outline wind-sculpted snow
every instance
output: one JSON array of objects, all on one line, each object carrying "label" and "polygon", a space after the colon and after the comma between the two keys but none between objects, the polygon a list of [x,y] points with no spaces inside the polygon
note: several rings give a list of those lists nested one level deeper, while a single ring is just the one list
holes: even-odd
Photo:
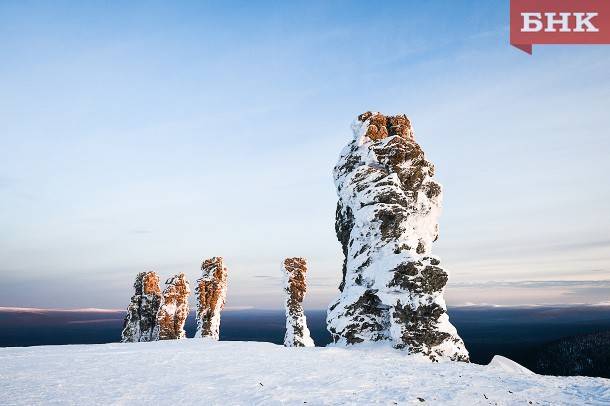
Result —
[{"label": "wind-sculpted snow", "polygon": [[442,358],[467,361],[468,355],[463,343],[448,318],[443,293],[448,277],[438,257],[431,255],[432,244],[438,237],[438,220],[441,210],[442,188],[434,179],[434,165],[426,160],[422,150],[415,140],[410,122],[405,115],[389,116],[368,112],[361,115],[352,126],[354,138],[344,149],[334,170],[334,178],[339,198],[336,215],[336,232],[345,256],[339,297],[330,305],[327,320],[329,330],[336,344],[353,344],[375,341],[387,342],[396,348],[423,354],[433,361]]},{"label": "wind-sculpted snow", "polygon": [[190,292],[190,288],[189,283],[184,274],[181,273],[174,276],[166,281],[166,287],[163,292],[162,303],[157,315],[157,322],[158,336],[160,340],[182,339],[186,337],[184,326],[189,313],[189,308],[188,299]]},{"label": "wind-sculpted snow", "polygon": [[121,342],[137,342],[154,341],[158,340],[157,315],[162,299],[159,283],[159,278],[155,272],[143,272],[138,274],[134,283],[135,294],[132,296],[125,319],[121,337]]},{"label": "wind-sculpted snow", "polygon": [[268,343],[207,341],[185,339],[126,345],[122,344],[47,346],[19,348],[0,348],[0,405],[216,405],[510,405],[610,405],[610,380],[600,378],[543,376],[523,373],[503,361],[502,367],[450,362],[431,363],[420,356],[413,356],[387,348],[364,346],[349,349],[333,347],[288,348]]},{"label": "wind-sculpted snow", "polygon": [[307,288],[306,280],[307,264],[305,258],[286,258],[282,264],[282,271],[284,278],[285,304],[286,316],[286,332],[283,344],[287,347],[313,347],[314,343],[310,336],[302,304]]},{"label": "wind-sculpted snow", "polygon": [[219,338],[220,320],[221,312],[224,307],[227,289],[227,270],[222,257],[214,257],[203,262],[201,267],[202,276],[197,282],[196,292],[197,300],[197,326],[196,337],[207,338],[218,340]]}]

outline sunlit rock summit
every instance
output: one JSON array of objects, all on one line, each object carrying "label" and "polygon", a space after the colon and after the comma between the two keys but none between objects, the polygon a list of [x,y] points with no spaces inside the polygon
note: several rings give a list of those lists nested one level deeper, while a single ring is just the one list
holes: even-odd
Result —
[{"label": "sunlit rock summit", "polygon": [[197,280],[196,294],[197,298],[197,310],[196,314],[197,322],[197,329],[195,337],[204,338],[209,338],[215,340],[219,340],[220,319],[222,310],[225,303],[227,288],[227,270],[222,257],[214,257],[203,261],[201,268],[202,272],[202,277]]},{"label": "sunlit rock summit", "polygon": [[163,300],[157,315],[157,320],[158,336],[160,340],[179,339],[187,338],[184,327],[189,311],[188,299],[190,292],[190,288],[189,283],[184,273],[180,273],[166,280],[166,287],[163,292]]},{"label": "sunlit rock summit", "polygon": [[305,316],[302,303],[307,289],[306,279],[307,263],[304,258],[296,257],[285,259],[282,264],[282,271],[284,278],[285,308],[286,316],[286,332],[284,340],[284,345],[288,347],[313,347],[314,343],[310,335]]},{"label": "sunlit rock summit", "polygon": [[137,275],[134,285],[135,292],[128,307],[121,336],[121,342],[141,342],[154,341],[158,340],[157,315],[162,299],[161,291],[159,285],[159,278],[155,272],[142,272]]},{"label": "sunlit rock summit", "polygon": [[434,179],[434,165],[425,159],[424,153],[415,140],[410,121],[405,115],[388,116],[378,113],[367,112],[359,116],[352,126],[354,138],[343,150],[334,171],[335,184],[339,198],[337,207],[335,228],[345,256],[339,297],[330,305],[327,318],[328,327],[334,341],[339,344],[353,344],[376,341],[385,342],[411,353],[420,353],[434,361],[443,358],[468,362],[468,353],[447,315],[443,291],[449,277],[437,257],[431,254],[432,244],[439,237],[438,218],[441,211],[442,187]]}]

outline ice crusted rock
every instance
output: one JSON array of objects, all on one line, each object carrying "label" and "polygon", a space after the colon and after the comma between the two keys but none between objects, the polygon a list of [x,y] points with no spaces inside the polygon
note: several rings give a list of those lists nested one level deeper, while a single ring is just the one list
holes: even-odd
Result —
[{"label": "ice crusted rock", "polygon": [[214,257],[203,262],[201,267],[202,276],[197,282],[196,292],[197,298],[197,328],[196,337],[207,338],[218,340],[219,336],[220,319],[221,311],[224,306],[227,289],[227,270],[222,257]]},{"label": "ice crusted rock", "polygon": [[410,122],[405,115],[387,116],[377,113],[368,112],[359,116],[352,126],[354,138],[344,149],[334,170],[334,178],[339,198],[336,215],[336,233],[344,254],[343,274],[339,297],[330,305],[327,317],[328,328],[336,344],[353,344],[375,341],[386,342],[397,348],[413,353],[420,353],[434,361],[444,358],[468,362],[468,353],[455,328],[450,324],[443,295],[448,276],[438,257],[430,255],[432,244],[438,237],[438,220],[441,210],[442,188],[434,179],[434,165],[425,159],[424,153],[415,140]]},{"label": "ice crusted rock", "polygon": [[188,297],[190,293],[189,283],[184,274],[181,273],[174,276],[166,281],[166,287],[163,292],[162,303],[157,315],[157,322],[158,336],[160,340],[182,339],[186,337],[184,326],[189,313]]},{"label": "ice crusted rock", "polygon": [[284,340],[285,347],[313,347],[314,343],[310,336],[302,304],[307,289],[306,280],[307,264],[305,258],[286,258],[282,264],[282,272],[284,276],[284,289],[286,296],[285,306],[286,314],[286,332]]},{"label": "ice crusted rock", "polygon": [[154,341],[158,340],[157,315],[162,300],[161,291],[159,285],[159,278],[155,272],[143,272],[138,274],[134,283],[135,294],[132,296],[124,322],[121,341],[124,342],[141,342]]}]

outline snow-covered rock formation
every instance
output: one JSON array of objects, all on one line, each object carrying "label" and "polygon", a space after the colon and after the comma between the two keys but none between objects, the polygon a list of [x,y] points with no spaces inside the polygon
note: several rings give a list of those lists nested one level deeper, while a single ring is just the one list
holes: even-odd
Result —
[{"label": "snow-covered rock formation", "polygon": [[172,277],[166,281],[166,287],[163,292],[162,302],[157,315],[157,334],[160,340],[182,339],[186,337],[184,327],[189,311],[188,297],[190,293],[189,283],[183,272]]},{"label": "snow-covered rock formation", "polygon": [[307,287],[306,281],[307,264],[305,258],[286,258],[282,264],[282,271],[284,278],[285,304],[286,318],[286,332],[283,344],[287,347],[313,347],[314,343],[310,336],[302,304]]},{"label": "snow-covered rock formation", "polygon": [[203,262],[201,267],[202,276],[197,282],[196,292],[197,298],[197,329],[195,337],[208,338],[219,340],[219,335],[220,319],[221,311],[224,306],[227,289],[227,270],[222,257],[214,257]]},{"label": "snow-covered rock formation", "polygon": [[396,348],[422,354],[432,360],[446,358],[468,362],[468,353],[455,328],[450,324],[443,295],[448,276],[438,257],[431,255],[432,244],[438,237],[438,218],[441,213],[442,186],[434,180],[434,165],[425,159],[424,153],[415,140],[410,122],[405,115],[385,116],[379,113],[368,112],[359,116],[352,126],[354,138],[344,149],[334,170],[334,178],[339,198],[337,207],[335,228],[345,256],[339,297],[329,307],[327,318],[328,328],[336,344],[349,344],[376,341],[388,342]]},{"label": "snow-covered rock formation", "polygon": [[156,329],[157,319],[157,315],[162,298],[159,283],[159,278],[156,273],[152,272],[142,272],[138,274],[134,283],[135,294],[132,296],[124,322],[121,341],[124,342],[139,342],[154,341],[158,340],[158,329]]}]

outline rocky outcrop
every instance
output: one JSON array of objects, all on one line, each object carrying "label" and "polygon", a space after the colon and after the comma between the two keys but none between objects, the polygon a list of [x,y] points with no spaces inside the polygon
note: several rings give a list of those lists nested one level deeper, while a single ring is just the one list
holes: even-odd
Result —
[{"label": "rocky outcrop", "polygon": [[159,278],[155,272],[143,272],[138,274],[134,283],[135,294],[132,296],[124,322],[121,341],[124,342],[139,342],[154,341],[158,340],[157,315],[162,300],[161,291],[159,285]]},{"label": "rocky outcrop", "polygon": [[355,344],[364,342],[381,341],[408,352],[422,354],[432,360],[447,358],[454,360],[468,361],[468,354],[461,339],[449,321],[443,296],[443,292],[448,276],[439,259],[431,254],[432,243],[438,238],[438,218],[441,211],[442,187],[434,179],[434,165],[425,159],[424,153],[415,140],[410,122],[405,115],[387,116],[377,113],[368,112],[359,116],[352,126],[354,138],[344,149],[334,170],[334,178],[339,198],[336,215],[336,233],[345,256],[339,297],[330,305],[327,317],[328,329],[337,344]]},{"label": "rocky outcrop", "polygon": [[302,304],[307,289],[306,280],[307,264],[305,258],[286,258],[282,264],[282,272],[284,276],[284,289],[286,297],[285,301],[286,321],[286,332],[283,344],[287,347],[313,347],[314,343],[310,336]]},{"label": "rocky outcrop", "polygon": [[214,257],[203,262],[201,267],[202,276],[197,282],[196,292],[197,298],[197,328],[196,337],[207,338],[218,340],[219,336],[220,319],[221,311],[224,306],[227,289],[227,270],[222,257]]},{"label": "rocky outcrop", "polygon": [[158,338],[162,340],[182,339],[187,337],[184,328],[185,322],[188,316],[189,310],[188,298],[190,293],[189,283],[184,274],[182,273],[174,276],[166,281],[166,287],[163,292],[162,302],[157,315],[157,320]]}]

